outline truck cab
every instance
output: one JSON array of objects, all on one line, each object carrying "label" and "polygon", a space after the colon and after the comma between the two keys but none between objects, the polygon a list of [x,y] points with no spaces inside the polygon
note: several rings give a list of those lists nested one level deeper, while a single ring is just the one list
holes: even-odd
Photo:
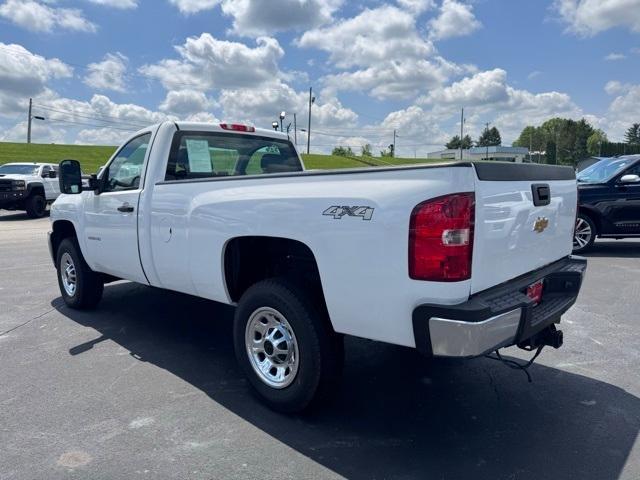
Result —
[{"label": "truck cab", "polygon": [[39,218],[45,215],[47,206],[55,201],[60,193],[58,175],[58,165],[45,163],[8,163],[0,166],[0,209],[13,210],[24,210],[30,218]]}]

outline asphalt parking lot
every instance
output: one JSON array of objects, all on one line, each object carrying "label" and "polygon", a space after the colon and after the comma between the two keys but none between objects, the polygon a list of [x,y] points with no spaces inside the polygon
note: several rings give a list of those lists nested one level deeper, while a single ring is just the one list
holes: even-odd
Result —
[{"label": "asphalt parking lot", "polygon": [[[358,339],[348,339],[344,380],[334,402],[311,414],[288,417],[271,412],[252,397],[234,361],[231,338],[231,308],[195,298],[122,282],[107,286],[103,302],[95,312],[75,312],[63,306],[46,245],[49,219],[31,220],[21,213],[1,212],[0,221],[0,479],[132,479],[304,478],[543,479],[639,479],[640,469],[640,241],[599,242],[589,257],[589,272],[578,303],[564,318],[565,345],[559,350],[546,349],[531,370],[534,383],[528,384],[524,374],[487,359],[428,362],[411,350]],[[526,359],[527,353],[511,348],[506,354]]]}]

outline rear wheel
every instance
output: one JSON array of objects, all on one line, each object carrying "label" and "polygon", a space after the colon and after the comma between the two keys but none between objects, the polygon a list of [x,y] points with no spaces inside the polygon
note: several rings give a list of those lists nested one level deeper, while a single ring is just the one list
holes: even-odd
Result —
[{"label": "rear wheel", "polygon": [[46,212],[46,200],[43,195],[38,194],[34,194],[27,198],[26,203],[26,209],[27,215],[31,218],[40,218],[44,216]]},{"label": "rear wheel", "polygon": [[257,395],[273,409],[284,412],[298,412],[310,406],[313,402],[330,394],[337,384],[341,371],[343,359],[343,348],[342,337],[334,334],[322,316],[321,310],[305,292],[284,279],[264,280],[249,288],[242,297],[237,308],[234,323],[234,343],[237,360]]},{"label": "rear wheel", "polygon": [[573,247],[573,251],[577,253],[587,251],[593,244],[597,234],[596,227],[592,219],[588,216],[582,213],[579,213],[576,219],[576,223],[574,232]]},{"label": "rear wheel", "polygon": [[83,258],[76,240],[71,238],[65,238],[60,244],[57,253],[57,259],[56,264],[61,295],[68,306],[75,309],[89,309],[94,307],[98,304],[102,297],[104,285],[101,276],[90,269]]}]

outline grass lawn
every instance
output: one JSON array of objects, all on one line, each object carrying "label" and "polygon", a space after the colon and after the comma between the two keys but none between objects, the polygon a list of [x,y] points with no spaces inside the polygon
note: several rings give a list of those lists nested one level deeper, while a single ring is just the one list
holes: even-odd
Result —
[{"label": "grass lawn", "polygon": [[58,163],[62,160],[67,159],[76,159],[80,161],[84,172],[89,173],[93,173],[108,160],[117,147],[109,146],[91,146],[69,145],[36,144],[16,143],[0,143],[0,164],[12,162],[31,162]]},{"label": "grass lawn", "polygon": [[[34,162],[57,163],[64,159],[79,159],[84,173],[95,173],[100,166],[104,165],[113,153],[117,147],[109,146],[58,145],[46,144],[5,143],[0,142],[0,164],[11,162]],[[312,154],[308,155],[302,154],[307,169],[327,169],[367,167],[427,163],[431,163],[441,161],[436,159],[415,159],[367,157],[344,157],[329,155]]]}]

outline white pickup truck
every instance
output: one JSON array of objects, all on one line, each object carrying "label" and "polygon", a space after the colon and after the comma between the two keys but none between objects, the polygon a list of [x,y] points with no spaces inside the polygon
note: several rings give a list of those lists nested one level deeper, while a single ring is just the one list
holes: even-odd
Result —
[{"label": "white pickup truck", "polygon": [[41,163],[8,163],[0,166],[0,209],[15,210],[25,210],[30,218],[39,218],[44,216],[46,212],[46,206],[54,201],[60,195],[59,184],[57,177],[58,165]]},{"label": "white pickup truck", "polygon": [[341,369],[344,334],[412,347],[430,356],[476,357],[513,344],[529,350],[562,343],[561,332],[554,329],[561,316],[576,300],[587,261],[571,256],[576,210],[576,181],[572,168],[526,164],[460,162],[434,165],[305,172],[302,161],[286,134],[233,124],[164,123],[144,129],[127,141],[83,190],[79,163],[70,159],[60,164],[62,196],[52,206],[49,244],[64,302],[75,308],[96,307],[106,282],[123,279],[236,305],[234,340],[237,359],[254,389],[272,407],[281,411],[299,411],[332,389]]}]

